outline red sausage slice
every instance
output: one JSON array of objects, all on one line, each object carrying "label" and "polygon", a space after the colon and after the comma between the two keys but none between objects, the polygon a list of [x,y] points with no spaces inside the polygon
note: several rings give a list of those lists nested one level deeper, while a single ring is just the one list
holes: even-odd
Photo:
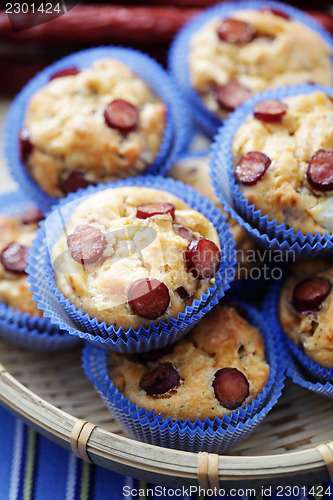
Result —
[{"label": "red sausage slice", "polygon": [[155,319],[163,315],[167,309],[170,301],[169,290],[165,284],[156,279],[142,279],[132,284],[128,292],[128,301],[129,305],[135,314],[148,319]]},{"label": "red sausage slice", "polygon": [[235,176],[238,181],[245,185],[252,185],[262,178],[266,171],[269,167],[272,161],[264,154],[260,152],[255,151],[244,154],[241,158],[235,170]]},{"label": "red sausage slice", "polygon": [[69,76],[73,76],[81,72],[80,71],[77,67],[68,67],[70,68],[63,69],[58,71],[51,75],[50,80],[50,81],[57,78]]},{"label": "red sausage slice", "polygon": [[24,273],[27,266],[26,260],[28,256],[28,248],[25,246],[15,242],[9,245],[2,251],[1,256],[1,262],[4,268],[8,271],[14,273]]},{"label": "red sausage slice", "polygon": [[240,106],[251,97],[251,91],[235,79],[231,79],[227,84],[217,87],[216,96],[217,101],[220,107],[228,111],[233,111]]},{"label": "red sausage slice", "polygon": [[244,374],[235,368],[222,368],[217,371],[212,385],[215,393],[215,396],[222,406],[231,410],[233,410],[239,407],[249,395],[249,383]]},{"label": "red sausage slice", "polygon": [[290,18],[290,16],[286,13],[277,9],[267,6],[263,6],[260,10],[263,12],[267,12],[279,17],[289,20]]},{"label": "red sausage slice", "polygon": [[333,189],[333,151],[326,151],[322,150],[313,155],[309,162],[307,172],[307,177],[310,184],[314,189],[321,191],[329,191]]},{"label": "red sausage slice", "polygon": [[212,277],[216,274],[221,262],[221,252],[215,243],[204,238],[195,239],[190,242],[185,252],[185,258],[187,270],[192,273],[194,277],[199,279]]},{"label": "red sausage slice", "polygon": [[104,116],[106,124],[111,128],[114,128],[120,131],[120,132],[127,133],[135,129],[137,125],[139,116],[137,108],[133,105],[125,100],[117,99],[108,104],[104,112]]},{"label": "red sausage slice", "polygon": [[165,362],[156,367],[155,369],[143,376],[139,383],[139,387],[145,391],[149,395],[161,395],[166,393],[175,388],[179,385],[180,381],[180,377],[177,371],[174,367],[171,362]]},{"label": "red sausage slice", "polygon": [[85,178],[83,173],[75,171],[74,171],[65,179],[60,181],[60,186],[62,190],[63,190],[65,194],[73,192],[75,192],[80,188],[85,188],[89,186],[90,184]]},{"label": "red sausage slice", "polygon": [[193,232],[189,229],[183,226],[178,224],[174,224],[173,227],[174,232],[176,235],[181,237],[189,241],[191,241],[194,239],[195,239]]},{"label": "red sausage slice", "polygon": [[136,217],[140,219],[144,219],[152,217],[156,215],[170,214],[173,220],[175,217],[175,208],[173,204],[167,203],[161,203],[155,202],[157,203],[145,203],[138,206],[137,209]]},{"label": "red sausage slice", "polygon": [[299,312],[313,312],[319,310],[322,303],[327,297],[330,293],[332,288],[332,284],[329,280],[325,278],[316,277],[304,280],[297,284],[293,292],[293,296],[292,301],[294,308]]},{"label": "red sausage slice", "polygon": [[77,227],[73,234],[68,237],[67,244],[72,256],[74,260],[82,264],[90,264],[96,262],[102,255],[107,243],[103,233],[98,228],[87,225]]},{"label": "red sausage slice", "polygon": [[248,43],[252,41],[255,35],[255,29],[250,25],[244,22],[234,19],[226,19],[219,24],[218,31],[218,37],[223,41],[235,44],[244,44]]},{"label": "red sausage slice", "polygon": [[21,222],[26,225],[30,224],[34,224],[44,219],[44,215],[41,210],[35,207],[30,207],[32,208],[28,208],[22,215],[21,218]]},{"label": "red sausage slice", "polygon": [[22,129],[19,133],[19,146],[20,158],[22,162],[22,163],[26,164],[31,154],[33,149],[33,145],[30,139],[30,135],[28,130],[26,129]]},{"label": "red sausage slice", "polygon": [[266,122],[280,122],[286,113],[288,108],[286,104],[280,100],[274,99],[263,101],[257,103],[254,107],[254,117],[258,120]]}]

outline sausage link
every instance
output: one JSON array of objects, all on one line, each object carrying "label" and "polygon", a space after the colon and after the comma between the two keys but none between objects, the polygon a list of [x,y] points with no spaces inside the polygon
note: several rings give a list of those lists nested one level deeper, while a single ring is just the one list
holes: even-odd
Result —
[{"label": "sausage link", "polygon": [[[4,11],[0,11],[0,40],[35,41],[50,43],[59,43],[59,40],[64,40],[68,43],[74,42],[79,43],[124,43],[128,44],[137,43],[154,43],[169,42],[184,23],[197,13],[199,9],[188,9],[173,7],[125,7],[117,5],[78,5],[66,14],[36,27],[15,33],[11,33],[8,17]],[[27,26],[29,26],[30,14],[27,14]]]}]

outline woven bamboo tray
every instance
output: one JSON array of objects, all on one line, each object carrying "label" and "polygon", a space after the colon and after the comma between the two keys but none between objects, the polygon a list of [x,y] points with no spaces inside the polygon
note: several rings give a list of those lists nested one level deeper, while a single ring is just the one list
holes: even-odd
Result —
[{"label": "woven bamboo tray", "polygon": [[[70,449],[70,439],[81,427],[78,418],[96,425],[89,438],[85,449],[92,462],[109,469],[154,483],[175,487],[185,485],[205,485],[205,476],[198,477],[198,454],[184,452],[145,444],[125,437],[81,368],[80,350],[52,355],[21,350],[0,339],[0,402],[12,412],[24,420],[37,431],[64,447]],[[299,485],[312,484],[329,480],[329,473],[317,446],[331,441],[333,436],[332,423],[333,401],[314,394],[288,382],[283,395],[278,403],[249,438],[229,454],[218,457],[218,472],[221,488],[260,487],[264,485]]]}]

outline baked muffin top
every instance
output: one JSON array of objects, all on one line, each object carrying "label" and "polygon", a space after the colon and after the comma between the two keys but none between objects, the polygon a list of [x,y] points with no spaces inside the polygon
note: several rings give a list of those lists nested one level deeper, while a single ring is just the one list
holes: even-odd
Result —
[{"label": "baked muffin top", "polygon": [[134,356],[111,354],[109,372],[115,386],[133,403],[150,411],[154,409],[156,414],[161,413],[163,418],[186,420],[222,418],[224,414],[230,415],[232,410],[243,408],[255,398],[263,389],[267,382],[269,374],[269,367],[265,359],[264,345],[260,332],[238,313],[234,307],[218,305],[204,317],[188,336],[177,344],[159,351]]},{"label": "baked muffin top", "polygon": [[279,302],[279,314],[282,327],[289,338],[303,349],[306,355],[315,362],[324,367],[333,368],[333,294],[332,290],[333,276],[333,263],[321,261],[304,261],[293,265],[291,272],[283,286]]},{"label": "baked muffin top", "polygon": [[222,119],[251,96],[267,89],[304,82],[313,82],[324,85],[333,85],[333,71],[331,61],[332,50],[319,34],[308,27],[282,13],[266,9],[259,11],[249,9],[236,11],[227,15],[225,19],[215,18],[206,24],[192,36],[188,58],[191,83],[198,92],[207,108]]},{"label": "baked muffin top", "polygon": [[122,177],[139,174],[152,164],[161,146],[166,122],[166,105],[156,97],[146,83],[124,64],[114,59],[101,59],[94,62],[91,67],[65,75],[61,72],[31,98],[26,113],[23,130],[20,137],[21,159],[44,192],[53,197],[60,197],[81,187]]},{"label": "baked muffin top", "polygon": [[29,290],[30,285],[26,280],[25,268],[27,267],[26,260],[28,253],[28,248],[31,247],[39,221],[43,218],[43,214],[36,208],[30,207],[21,216],[11,217],[0,214],[0,232],[1,236],[0,243],[0,301],[17,310],[42,317],[42,311],[37,309],[37,304],[32,299],[33,294]]},{"label": "baked muffin top", "polygon": [[295,230],[313,234],[333,231],[332,209],[333,205],[333,108],[332,99],[320,90],[309,94],[293,96],[280,100],[263,101],[254,106],[254,112],[238,129],[233,139],[232,150],[235,177],[239,184],[239,189],[248,200],[252,204],[271,220],[275,220],[279,224],[284,223]]},{"label": "baked muffin top", "polygon": [[165,191],[140,187],[123,187],[100,191],[81,202],[74,211],[63,233],[53,247],[52,260],[58,289],[79,309],[109,326],[135,329],[175,317],[210,287],[215,281],[215,275],[219,267],[221,258],[220,243],[216,229],[208,219],[175,196]]}]

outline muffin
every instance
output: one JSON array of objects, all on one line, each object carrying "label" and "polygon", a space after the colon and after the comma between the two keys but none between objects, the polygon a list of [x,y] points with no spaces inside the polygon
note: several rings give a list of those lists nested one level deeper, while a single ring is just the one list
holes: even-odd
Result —
[{"label": "muffin", "polygon": [[333,368],[333,346],[332,342],[333,336],[333,295],[332,291],[333,275],[333,263],[324,261],[306,261],[295,264],[292,268],[291,272],[285,282],[281,291],[279,303],[279,313],[281,325],[286,334],[292,342],[301,348],[309,359],[328,369]]},{"label": "muffin", "polygon": [[293,228],[295,232],[314,235],[333,231],[332,207],[333,175],[333,103],[330,96],[319,89],[305,94],[295,95],[281,99],[270,99],[261,101],[254,105],[252,113],[237,129],[232,142],[232,153],[234,176],[241,193],[256,210],[260,210],[262,216],[267,215],[270,221],[275,220],[276,224],[285,224],[286,228]]},{"label": "muffin", "polygon": [[192,331],[188,336],[175,345],[163,350],[142,354],[138,357],[111,354],[109,372],[114,384],[132,403],[136,403],[139,408],[144,407],[148,412],[155,409],[155,414],[161,414],[164,419],[169,417],[173,420],[190,421],[218,418],[222,419],[224,415],[230,415],[233,410],[243,408],[259,395],[266,384],[269,376],[269,367],[265,358],[264,345],[260,332],[242,316],[243,311],[229,305],[216,305]]},{"label": "muffin", "polygon": [[42,312],[37,308],[37,304],[32,299],[32,294],[29,290],[29,284],[26,280],[26,275],[25,270],[27,266],[26,260],[28,255],[28,249],[32,244],[39,221],[43,218],[43,214],[36,207],[29,207],[20,216],[12,217],[5,215],[0,215],[0,231],[1,235],[0,248],[0,301],[15,310],[19,310],[23,313],[28,313],[32,316],[42,317]]},{"label": "muffin", "polygon": [[199,95],[205,107],[213,114],[221,119],[225,119],[230,111],[234,110],[251,96],[267,89],[307,82],[329,85],[333,85],[333,70],[331,62],[332,49],[319,33],[289,15],[281,5],[281,11],[263,5],[261,9],[246,8],[227,12],[223,6],[219,15],[218,9],[212,9],[211,19],[200,27],[190,38],[188,59],[190,83]]},{"label": "muffin", "polygon": [[47,85],[36,92],[29,102],[19,140],[21,160],[32,177],[46,194],[53,197],[61,197],[80,188],[121,177],[134,176],[142,172],[153,163],[161,147],[166,126],[166,105],[154,94],[145,81],[135,74],[128,66],[117,60],[111,58],[97,59],[90,67],[80,70],[76,68],[69,68],[53,75]]},{"label": "muffin", "polygon": [[145,327],[175,318],[211,287],[215,282],[215,275],[221,263],[220,240],[214,225],[203,215],[169,192],[143,187],[127,186],[101,190],[79,202],[67,222],[65,229],[52,247],[51,257],[57,288],[75,307],[101,323],[125,330]]},{"label": "muffin", "polygon": [[247,277],[250,270],[257,265],[256,258],[258,255],[258,247],[254,241],[250,238],[248,234],[223,208],[219,202],[214,192],[209,175],[209,156],[190,156],[187,158],[182,158],[173,164],[170,174],[174,179],[179,180],[191,186],[216,204],[217,207],[221,209],[230,227],[230,231],[236,244],[236,256],[238,261],[238,265],[236,269],[235,279],[242,279]]}]

